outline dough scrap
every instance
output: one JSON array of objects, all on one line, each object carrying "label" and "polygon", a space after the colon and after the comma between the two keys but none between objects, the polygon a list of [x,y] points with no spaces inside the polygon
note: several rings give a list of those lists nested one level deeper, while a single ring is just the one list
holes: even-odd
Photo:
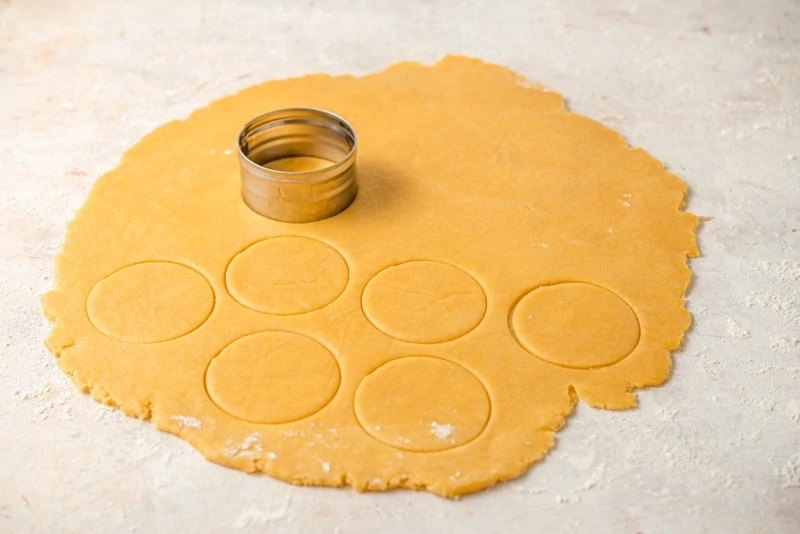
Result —
[{"label": "dough scrap", "polygon": [[[361,491],[414,487],[452,498],[518,476],[546,453],[578,398],[595,407],[622,409],[636,405],[632,389],[662,384],[670,373],[670,351],[678,347],[691,321],[682,298],[691,278],[686,258],[696,255],[696,217],[682,210],[687,187],[646,152],[628,147],[620,135],[590,119],[568,112],[559,94],[530,86],[508,69],[462,57],[447,57],[431,67],[405,62],[365,77],[314,75],[259,84],[156,129],[127,151],[118,167],[99,179],[71,225],[55,267],[55,288],[43,298],[44,313],[55,324],[45,344],[79,388],[135,417],[151,418],[155,427],[182,437],[212,461],[248,472],[259,471],[298,485],[351,486]],[[324,108],[347,118],[359,134],[358,197],[348,209],[331,219],[299,225],[276,222],[253,213],[241,199],[237,159],[231,155],[239,128],[253,117],[271,109],[298,106]]]}]

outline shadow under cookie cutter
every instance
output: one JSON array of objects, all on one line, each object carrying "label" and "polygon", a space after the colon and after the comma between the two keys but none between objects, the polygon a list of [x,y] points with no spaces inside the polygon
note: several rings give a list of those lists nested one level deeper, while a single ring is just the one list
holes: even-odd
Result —
[{"label": "shadow under cookie cutter", "polygon": [[[343,118],[324,110],[309,108],[288,108],[269,112],[257,117],[246,124],[239,135],[238,144],[243,199],[252,210],[266,217],[283,222],[298,223],[317,221],[340,213],[352,203],[357,193],[356,172],[356,135],[350,124]],[[296,171],[277,170],[269,166],[270,162],[296,157],[317,158],[331,163],[322,167]]]}]

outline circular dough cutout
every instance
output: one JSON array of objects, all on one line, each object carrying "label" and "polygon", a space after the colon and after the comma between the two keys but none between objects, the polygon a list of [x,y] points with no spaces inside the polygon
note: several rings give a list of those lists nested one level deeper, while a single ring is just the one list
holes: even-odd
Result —
[{"label": "circular dough cutout", "polygon": [[568,368],[589,369],[607,366],[618,362],[630,354],[638,344],[640,328],[636,315],[627,303],[610,291],[588,283],[570,282],[539,287],[523,296],[513,310],[511,320],[512,332],[519,343],[532,354],[550,363]]},{"label": "circular dough cutout", "polygon": [[363,379],[355,394],[355,412],[359,422],[366,432],[385,444],[404,450],[418,452],[434,452],[453,448],[468,443],[481,434],[488,421],[491,409],[490,399],[481,381],[473,374],[461,366],[439,358],[424,356],[413,356],[393,360],[377,369]]},{"label": "circular dough cutout", "polygon": [[449,264],[435,261],[413,261],[386,268],[373,277],[366,286],[362,299],[363,311],[370,322],[381,331],[398,340],[426,344],[446,342],[462,336],[474,329],[481,322],[486,310],[486,297],[479,283],[470,275],[459,268]]},{"label": "circular dough cutout", "polygon": [[192,268],[171,261],[150,261],[127,266],[114,272],[95,285],[88,296],[86,309],[89,320],[101,332],[107,336],[120,341],[143,344],[167,341],[186,335],[201,326],[212,312],[215,301],[214,293],[206,279]]},{"label": "circular dough cutout", "polygon": [[336,360],[328,350],[315,340],[296,333],[277,331],[267,331],[242,337],[225,347],[209,364],[205,378],[208,395],[217,406],[234,417],[253,423],[285,423],[302,419],[317,412],[329,403],[338,389],[340,381],[340,372]]},{"label": "circular dough cutout", "polygon": [[328,245],[310,238],[293,236],[283,236],[267,239],[253,244],[235,256],[227,269],[226,280],[228,291],[235,300],[246,307],[260,312],[277,315],[296,315],[319,309],[333,302],[342,292],[347,284],[349,273],[348,267],[341,254]]}]

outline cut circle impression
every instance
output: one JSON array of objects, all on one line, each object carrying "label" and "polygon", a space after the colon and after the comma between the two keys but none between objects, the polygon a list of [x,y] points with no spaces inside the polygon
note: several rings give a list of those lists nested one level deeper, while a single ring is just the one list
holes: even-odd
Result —
[{"label": "cut circle impression", "polygon": [[486,312],[486,297],[480,284],[470,275],[458,267],[443,262],[423,260],[394,265],[382,270],[369,281],[364,290],[362,298],[363,310],[367,318],[377,329],[398,340],[426,344],[439,343],[456,339],[470,332],[480,323]]},{"label": "cut circle impression", "polygon": [[381,442],[399,449],[416,452],[435,452],[453,448],[468,443],[481,434],[490,417],[491,403],[484,385],[474,374],[461,366],[440,358],[425,356],[411,356],[397,359],[386,363],[365,377],[358,387],[355,396],[355,412],[359,423],[366,432]]},{"label": "cut circle impression", "polygon": [[103,334],[119,341],[144,344],[168,341],[188,334],[202,325],[212,312],[215,302],[214,292],[205,277],[192,268],[172,261],[148,261],[123,267],[104,278],[93,287],[87,299],[86,310],[90,322]]},{"label": "cut circle impression", "polygon": [[209,397],[222,410],[239,419],[253,423],[277,424],[290,422],[305,418],[319,411],[331,401],[340,385],[340,372],[338,363],[329,350],[313,339],[296,333],[279,331],[266,331],[245,336],[226,346],[210,363],[206,372],[205,382]]},{"label": "cut circle impression", "polygon": [[538,287],[523,296],[513,309],[510,322],[512,333],[523,348],[547,362],[567,368],[589,369],[607,366],[621,361],[635,349],[640,337],[640,325],[634,312],[624,300],[612,292],[592,284],[577,282],[567,282]]},{"label": "cut circle impression", "polygon": [[319,309],[331,303],[343,292],[349,277],[349,269],[342,255],[329,245],[310,238],[294,236],[279,236],[259,241],[236,255],[229,264],[226,274],[226,285],[231,296],[242,305],[259,312],[277,315],[296,315]]}]

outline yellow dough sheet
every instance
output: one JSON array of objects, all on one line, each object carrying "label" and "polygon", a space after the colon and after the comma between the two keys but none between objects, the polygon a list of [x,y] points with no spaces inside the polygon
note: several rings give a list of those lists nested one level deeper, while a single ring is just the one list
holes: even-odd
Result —
[{"label": "yellow dough sheet", "polygon": [[[352,486],[358,490],[423,489],[451,498],[518,476],[545,454],[578,399],[598,408],[621,409],[635,406],[634,389],[662,384],[669,375],[671,355],[691,322],[682,298],[691,278],[685,258],[696,255],[696,217],[682,210],[687,187],[645,151],[629,148],[619,134],[590,119],[568,112],[559,94],[529,85],[508,69],[462,57],[448,57],[431,67],[405,62],[365,77],[315,75],[258,84],[154,130],[125,153],[119,166],[99,179],[69,229],[55,268],[55,289],[44,297],[44,311],[54,325],[46,344],[78,387],[100,400],[183,438],[213,462],[303,485]],[[321,107],[347,118],[359,135],[358,196],[349,208],[333,218],[306,224],[283,224],[257,215],[242,202],[235,149],[238,129],[257,114],[283,107]]]}]

